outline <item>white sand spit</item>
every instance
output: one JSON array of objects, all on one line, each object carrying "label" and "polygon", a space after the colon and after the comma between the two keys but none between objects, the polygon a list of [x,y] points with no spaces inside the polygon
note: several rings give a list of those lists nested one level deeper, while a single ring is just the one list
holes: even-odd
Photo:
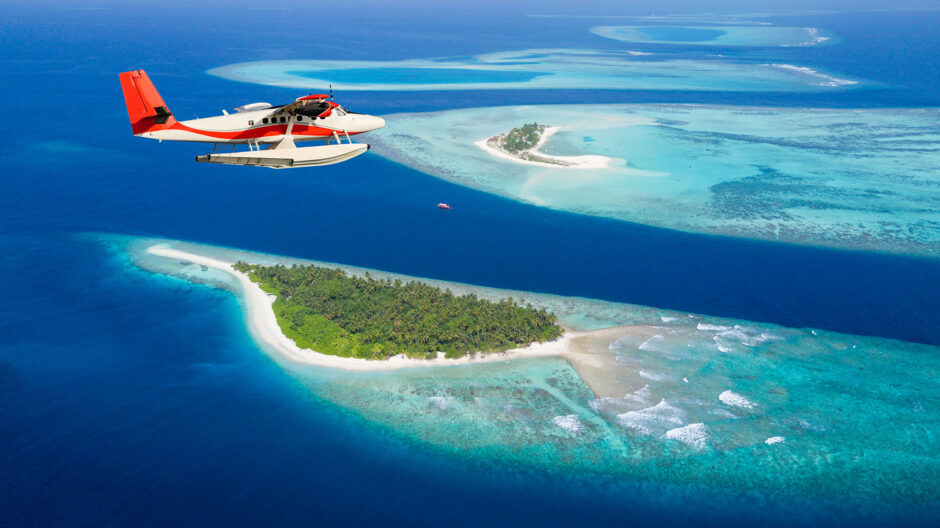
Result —
[{"label": "white sand spit", "polygon": [[524,159],[516,155],[511,154],[499,148],[495,148],[488,143],[501,136],[495,136],[474,142],[474,144],[489,154],[498,158],[524,164],[550,168],[569,169],[598,169],[607,168],[612,159],[606,156],[592,155],[570,156],[555,156],[543,153],[539,150],[551,136],[559,131],[562,127],[547,127],[543,132],[537,144],[533,147],[523,152],[530,154],[536,157],[558,163],[543,162]]}]

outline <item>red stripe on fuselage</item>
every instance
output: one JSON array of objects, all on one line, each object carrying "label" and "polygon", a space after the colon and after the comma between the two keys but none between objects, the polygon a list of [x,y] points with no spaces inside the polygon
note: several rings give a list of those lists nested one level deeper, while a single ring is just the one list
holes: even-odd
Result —
[{"label": "red stripe on fuselage", "polygon": [[[215,139],[246,140],[286,135],[288,124],[282,124],[257,127],[236,131],[211,131],[196,129],[185,125],[177,121],[169,129],[181,130]],[[343,131],[313,126],[294,124],[291,134],[295,136],[302,136],[325,139],[332,136],[334,132],[345,135]],[[348,135],[354,135],[361,132],[355,132]]]}]

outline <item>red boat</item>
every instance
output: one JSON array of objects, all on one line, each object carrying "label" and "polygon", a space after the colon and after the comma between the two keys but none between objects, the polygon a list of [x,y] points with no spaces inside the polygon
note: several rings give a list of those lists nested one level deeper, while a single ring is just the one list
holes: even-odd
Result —
[{"label": "red boat", "polygon": [[452,207],[448,204],[444,203],[440,203],[436,206],[439,208],[445,210],[450,210],[451,208]]}]

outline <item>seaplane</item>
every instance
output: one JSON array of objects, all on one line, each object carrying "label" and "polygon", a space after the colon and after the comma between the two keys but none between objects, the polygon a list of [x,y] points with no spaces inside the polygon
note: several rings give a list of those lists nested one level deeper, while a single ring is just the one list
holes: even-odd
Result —
[{"label": "seaplane", "polygon": [[[248,104],[235,108],[234,114],[222,109],[223,115],[183,121],[176,120],[144,70],[119,73],[122,90],[134,136],[166,141],[183,141],[213,143],[213,150],[210,154],[195,156],[197,162],[268,167],[278,169],[328,165],[342,162],[365,153],[369,148],[368,144],[353,142],[350,137],[384,127],[386,121],[380,117],[351,112],[333,101],[332,94],[318,94],[301,97],[286,105],[275,106],[262,102]],[[325,145],[298,147],[298,142],[325,140]],[[246,146],[248,150],[236,151],[238,145]],[[216,152],[229,145],[232,151]]]}]

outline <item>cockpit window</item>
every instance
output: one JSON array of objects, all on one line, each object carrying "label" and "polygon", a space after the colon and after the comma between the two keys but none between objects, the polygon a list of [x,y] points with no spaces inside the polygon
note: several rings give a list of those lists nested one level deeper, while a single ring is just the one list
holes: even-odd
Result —
[{"label": "cockpit window", "polygon": [[314,104],[309,103],[295,111],[299,114],[304,115],[310,117],[316,117],[327,111],[330,107],[329,102],[321,101]]}]

